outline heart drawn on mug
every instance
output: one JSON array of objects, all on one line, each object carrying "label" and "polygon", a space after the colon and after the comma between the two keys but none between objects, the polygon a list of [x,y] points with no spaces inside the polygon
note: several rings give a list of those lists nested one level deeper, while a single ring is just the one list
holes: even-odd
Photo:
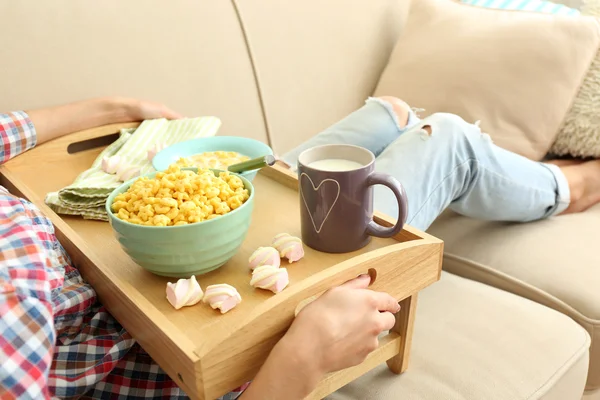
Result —
[{"label": "heart drawn on mug", "polygon": [[[302,198],[307,210],[316,233],[320,233],[326,221],[338,200],[340,193],[340,185],[338,181],[328,178],[321,181],[317,187],[310,177],[306,173],[302,173],[300,177],[300,190]],[[323,190],[332,185],[335,187],[335,195],[330,204],[328,204],[330,199],[326,199],[318,195],[319,190]],[[305,177],[310,183],[311,187],[314,192],[309,195],[305,196],[303,181]],[[318,199],[325,200],[325,204],[319,204]]]}]

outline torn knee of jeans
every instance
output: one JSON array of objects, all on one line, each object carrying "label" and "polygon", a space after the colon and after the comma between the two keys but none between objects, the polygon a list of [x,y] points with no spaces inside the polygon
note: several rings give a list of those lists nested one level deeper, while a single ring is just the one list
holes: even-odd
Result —
[{"label": "torn knee of jeans", "polygon": [[424,140],[427,140],[432,136],[433,132],[431,125],[427,124],[424,124],[420,129],[421,138]]},{"label": "torn knee of jeans", "polygon": [[396,126],[399,130],[403,130],[407,126],[410,112],[410,108],[406,103],[399,99],[394,97],[388,96],[384,96],[380,97],[370,97],[367,102],[371,101],[381,105],[386,109],[390,116],[393,120]]},{"label": "torn knee of jeans", "polygon": [[485,142],[492,143],[493,143],[493,141],[490,135],[486,133],[482,133],[482,138]]},{"label": "torn knee of jeans", "polygon": [[486,142],[493,143],[493,141],[490,135],[486,133],[484,133],[481,129],[481,120],[477,120],[474,124],[479,130],[482,136],[482,139]]}]

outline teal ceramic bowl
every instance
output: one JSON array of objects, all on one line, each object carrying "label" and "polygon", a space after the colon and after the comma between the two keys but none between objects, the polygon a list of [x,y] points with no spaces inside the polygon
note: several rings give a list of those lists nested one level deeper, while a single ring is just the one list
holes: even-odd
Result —
[{"label": "teal ceramic bowl", "polygon": [[[123,250],[138,264],[145,269],[157,275],[181,278],[188,278],[192,275],[204,274],[220,267],[233,257],[238,250],[247,235],[249,229],[254,202],[254,188],[248,179],[241,177],[245,187],[249,191],[250,197],[242,206],[228,213],[217,218],[202,222],[179,226],[158,227],[138,225],[127,222],[117,218],[111,210],[111,206],[116,196],[126,191],[137,178],[126,182],[112,192],[106,203],[106,210],[108,214],[110,224]],[[156,173],[144,175],[150,178],[154,177]],[[198,171],[194,168],[185,168],[193,170]],[[221,171],[213,170],[216,174]]]},{"label": "teal ceramic bowl", "polygon": [[[255,158],[267,155],[273,155],[272,149],[267,145],[257,140],[243,137],[225,136],[212,136],[214,137],[198,138],[177,143],[166,148],[156,154],[152,161],[153,167],[158,171],[163,171],[182,157],[188,157],[205,152],[222,151],[234,151],[251,158]],[[239,174],[252,182],[258,171],[243,172]]]}]

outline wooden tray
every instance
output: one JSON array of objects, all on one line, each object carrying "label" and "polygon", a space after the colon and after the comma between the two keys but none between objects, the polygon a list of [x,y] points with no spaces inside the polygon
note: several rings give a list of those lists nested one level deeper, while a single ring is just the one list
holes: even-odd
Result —
[{"label": "wooden tray", "polygon": [[[374,238],[366,248],[350,254],[325,254],[306,248],[306,258],[288,267],[291,285],[278,295],[251,288],[247,261],[253,250],[262,245],[268,245],[277,233],[286,232],[300,237],[299,208],[296,176],[279,166],[263,170],[255,179],[256,199],[253,221],[247,238],[236,256],[222,268],[197,278],[202,287],[217,283],[229,283],[237,288],[244,300],[238,307],[224,315],[203,304],[175,311],[166,300],[165,289],[169,279],[153,275],[135,264],[120,248],[108,223],[57,215],[42,202],[46,193],[57,190],[71,183],[79,173],[88,168],[100,152],[124,125],[112,125],[73,134],[42,145],[10,161],[0,168],[0,184],[35,203],[54,223],[58,237],[87,281],[95,288],[102,303],[191,398],[214,399],[253,378],[274,345],[282,336],[291,323],[298,307],[328,289],[366,272],[377,276],[372,288],[390,293],[403,305],[394,330],[380,341],[380,346],[362,365],[329,375],[309,397],[322,398],[384,361],[398,374],[407,368],[418,291],[438,280],[440,275],[443,245],[442,241],[408,226],[393,239]],[[382,215],[375,215],[379,223],[391,225],[393,221]]]}]

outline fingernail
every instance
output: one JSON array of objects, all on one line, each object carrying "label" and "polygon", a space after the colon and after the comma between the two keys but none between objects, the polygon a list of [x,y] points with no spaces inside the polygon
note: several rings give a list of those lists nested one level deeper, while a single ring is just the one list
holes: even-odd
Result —
[{"label": "fingernail", "polygon": [[401,309],[401,305],[400,307],[399,303],[396,311],[396,313],[400,311]]}]

